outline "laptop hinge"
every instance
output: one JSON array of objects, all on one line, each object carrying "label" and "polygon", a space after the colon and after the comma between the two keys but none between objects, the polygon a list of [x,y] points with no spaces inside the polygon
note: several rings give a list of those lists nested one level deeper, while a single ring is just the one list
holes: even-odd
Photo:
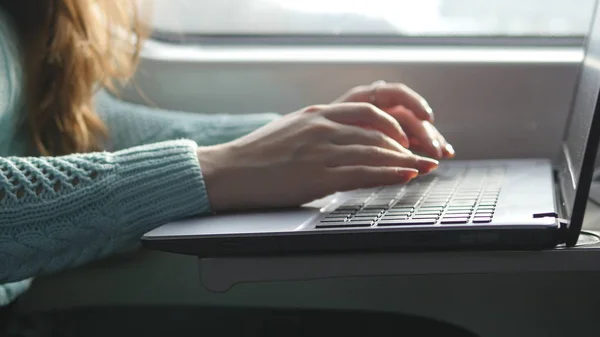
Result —
[{"label": "laptop hinge", "polygon": [[557,224],[559,227],[559,239],[561,244],[566,242],[569,225],[569,220],[568,220],[561,218],[556,218]]},{"label": "laptop hinge", "polygon": [[559,237],[560,243],[564,243],[566,241],[567,233],[569,225],[569,220],[559,217],[558,213],[552,212],[548,212],[546,213],[539,213],[533,214],[533,218],[544,218],[551,217],[555,219],[556,223],[559,233]]}]

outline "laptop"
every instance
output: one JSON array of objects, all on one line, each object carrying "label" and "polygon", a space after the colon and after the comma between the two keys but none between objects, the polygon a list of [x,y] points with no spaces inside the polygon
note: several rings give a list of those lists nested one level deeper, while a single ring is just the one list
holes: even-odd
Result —
[{"label": "laptop", "polygon": [[142,246],[151,249],[203,257],[374,252],[488,249],[538,250],[554,248],[559,245],[574,246],[580,236],[600,138],[600,116],[598,99],[600,88],[600,24],[598,8],[587,41],[586,52],[565,129],[562,144],[557,160],[530,159],[465,161],[444,161],[438,170],[429,175],[420,177],[405,185],[390,186],[339,193],[303,206],[297,209],[263,212],[228,214],[182,220],[164,225],[145,234],[142,239]]}]

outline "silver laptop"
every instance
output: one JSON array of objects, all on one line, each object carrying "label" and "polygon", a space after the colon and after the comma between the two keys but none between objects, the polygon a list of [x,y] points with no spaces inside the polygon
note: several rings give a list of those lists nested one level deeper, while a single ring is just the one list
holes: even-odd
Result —
[{"label": "silver laptop", "polygon": [[587,43],[586,55],[574,97],[559,156],[554,163],[545,159],[533,159],[443,162],[435,173],[415,179],[408,184],[340,193],[293,210],[220,215],[184,220],[164,225],[142,236],[142,244],[147,248],[202,257],[360,252],[376,252],[453,249],[521,249],[532,250],[552,248],[560,244],[575,245],[580,234],[600,138],[600,117],[598,99],[600,88],[600,22],[597,11]]}]

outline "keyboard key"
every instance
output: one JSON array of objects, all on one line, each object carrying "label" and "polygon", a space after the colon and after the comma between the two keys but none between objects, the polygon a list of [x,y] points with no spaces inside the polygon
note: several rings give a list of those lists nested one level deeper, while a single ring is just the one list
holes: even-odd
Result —
[{"label": "keyboard key", "polygon": [[414,215],[410,218],[419,220],[424,219],[434,219],[434,220],[438,218],[440,216],[438,215]]},{"label": "keyboard key", "polygon": [[392,217],[406,217],[410,216],[411,213],[385,213],[382,217],[382,218],[385,217],[387,218]]},{"label": "keyboard key", "polygon": [[409,218],[409,216],[407,215],[385,215],[380,219],[385,220],[404,220]]},{"label": "keyboard key", "polygon": [[325,218],[320,221],[322,222],[344,222],[347,218],[343,217],[345,218]]},{"label": "keyboard key", "polygon": [[431,210],[440,210],[440,212],[443,208],[444,210],[444,206],[438,206],[424,205],[420,205],[418,209],[418,210],[422,210],[426,209]]},{"label": "keyboard key", "polygon": [[433,200],[423,200],[422,202],[421,200],[421,205],[425,205],[440,206],[444,206],[447,202],[444,200],[445,201]]},{"label": "keyboard key", "polygon": [[476,202],[479,198],[478,196],[474,196],[472,197],[458,198],[456,197],[452,198],[451,202],[457,202],[455,203],[462,202]]},{"label": "keyboard key", "polygon": [[468,210],[472,210],[475,206],[474,204],[460,205],[451,205],[453,204],[447,206],[448,211],[449,210],[464,210],[462,211]]},{"label": "keyboard key", "polygon": [[437,215],[441,214],[441,210],[420,210],[413,213],[416,215]]},{"label": "keyboard key", "polygon": [[415,205],[419,203],[419,200],[415,200],[413,201],[407,201],[409,202],[400,201],[397,203],[392,205],[390,208],[392,207],[399,208],[403,207],[406,208],[414,207]]},{"label": "keyboard key", "polygon": [[411,211],[415,208],[411,206],[408,207],[402,206],[393,206],[387,211]]},{"label": "keyboard key", "polygon": [[436,219],[421,219],[393,220],[387,220],[383,219],[376,223],[377,226],[384,226],[405,225],[432,225],[436,223]]},{"label": "keyboard key", "polygon": [[443,224],[465,224],[468,222],[468,218],[466,217],[462,217],[464,218],[443,218],[440,223]]},{"label": "keyboard key", "polygon": [[416,202],[405,203],[403,202],[399,202],[392,207],[393,208],[411,208],[415,206]]},{"label": "keyboard key", "polygon": [[328,212],[328,216],[347,216],[354,213],[347,211],[333,211],[329,213]]},{"label": "keyboard key", "polygon": [[410,213],[414,210],[412,209],[395,209],[391,208],[393,209],[388,209],[386,213],[401,214]]},{"label": "keyboard key", "polygon": [[473,211],[473,207],[469,206],[450,206],[445,209],[449,212],[471,212]]},{"label": "keyboard key", "polygon": [[469,215],[471,213],[471,209],[449,209],[447,210],[446,210],[445,214],[465,214]]},{"label": "keyboard key", "polygon": [[351,218],[351,221],[363,220],[364,221],[370,220],[374,220],[378,217],[376,215],[374,216],[356,215]]},{"label": "keyboard key", "polygon": [[444,204],[448,202],[449,200],[449,198],[425,198],[420,202],[423,203],[435,203]]},{"label": "keyboard key", "polygon": [[373,221],[374,220],[366,219],[356,219],[352,218],[347,222],[356,223],[372,223]]},{"label": "keyboard key", "polygon": [[375,207],[366,206],[368,207],[364,207],[362,210],[374,212],[380,212],[386,209],[387,208],[381,207],[373,206]]},{"label": "keyboard key", "polygon": [[359,212],[353,215],[356,217],[370,217],[374,218],[381,214],[381,212]]},{"label": "keyboard key", "polygon": [[475,217],[491,217],[493,216],[493,212],[481,212],[479,211],[475,213]]},{"label": "keyboard key", "polygon": [[348,216],[346,215],[333,215],[329,214],[322,220],[326,220],[343,221],[343,220],[348,218]]},{"label": "keyboard key", "polygon": [[445,212],[443,216],[444,219],[453,218],[467,218],[471,215],[468,213],[449,213]]},{"label": "keyboard key", "polygon": [[428,208],[439,209],[443,209],[445,206],[445,204],[422,204],[421,203],[420,208]]},{"label": "keyboard key", "polygon": [[470,201],[465,200],[455,201],[454,200],[450,202],[450,206],[467,206],[474,205],[476,202],[476,200],[468,200]]},{"label": "keyboard key", "polygon": [[453,200],[474,200],[478,198],[479,196],[479,194],[467,194],[469,195],[463,194],[458,195],[454,196]]},{"label": "keyboard key", "polygon": [[394,214],[386,213],[380,218],[408,218],[410,215],[410,213],[402,214]]},{"label": "keyboard key", "polygon": [[492,218],[490,217],[475,217],[472,222],[475,223],[490,223],[492,220]]}]

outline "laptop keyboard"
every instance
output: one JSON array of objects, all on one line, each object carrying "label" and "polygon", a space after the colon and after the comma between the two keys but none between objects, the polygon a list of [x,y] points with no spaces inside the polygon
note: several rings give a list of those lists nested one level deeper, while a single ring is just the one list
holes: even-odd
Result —
[{"label": "laptop keyboard", "polygon": [[353,193],[351,197],[324,218],[317,224],[315,228],[376,227],[411,225],[442,225],[483,224],[490,223],[493,218],[504,177],[504,168],[478,168],[466,168],[443,175],[434,175],[426,176],[416,179],[405,185],[384,187],[377,190],[357,191]]}]

